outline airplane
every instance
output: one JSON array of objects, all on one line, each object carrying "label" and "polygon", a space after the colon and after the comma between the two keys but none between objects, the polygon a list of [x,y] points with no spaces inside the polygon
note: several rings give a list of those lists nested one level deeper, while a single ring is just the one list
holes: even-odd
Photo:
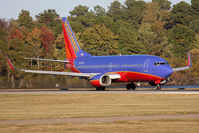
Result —
[{"label": "airplane", "polygon": [[67,59],[63,60],[42,59],[38,58],[25,58],[28,59],[43,61],[57,62],[64,63],[64,66],[71,70],[72,72],[47,71],[33,70],[29,70],[19,69],[15,68],[8,57],[7,58],[8,63],[12,70],[21,71],[29,73],[48,74],[54,75],[71,76],[83,78],[89,80],[91,85],[96,88],[97,91],[103,90],[107,87],[111,85],[111,83],[118,82],[127,82],[126,86],[127,90],[135,90],[136,88],[135,82],[147,82],[153,86],[157,86],[157,90],[161,90],[161,85],[166,84],[169,80],[170,75],[174,72],[188,69],[192,66],[191,61],[190,53],[188,53],[188,65],[185,67],[176,68],[172,68],[166,60],[160,57],[151,55],[123,55],[101,56],[93,56],[86,52],[82,50],[78,44],[68,20],[65,16],[62,19],[62,24],[64,36],[66,55]]}]

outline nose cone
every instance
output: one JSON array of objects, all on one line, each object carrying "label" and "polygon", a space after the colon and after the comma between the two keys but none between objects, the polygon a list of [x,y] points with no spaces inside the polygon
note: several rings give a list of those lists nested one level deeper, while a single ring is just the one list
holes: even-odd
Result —
[{"label": "nose cone", "polygon": [[164,74],[164,78],[168,78],[173,72],[172,68],[170,66],[166,66],[168,67],[165,67],[163,71],[165,72],[163,72]]},{"label": "nose cone", "polygon": [[173,69],[170,67],[169,67],[168,71],[167,74],[168,72],[168,77],[173,73]]}]

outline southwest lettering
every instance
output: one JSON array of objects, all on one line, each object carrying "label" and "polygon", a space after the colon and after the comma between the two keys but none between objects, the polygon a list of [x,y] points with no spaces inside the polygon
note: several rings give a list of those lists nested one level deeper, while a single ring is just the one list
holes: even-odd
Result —
[{"label": "southwest lettering", "polygon": [[76,54],[78,52],[79,50],[79,49],[75,40],[74,39],[73,35],[71,31],[67,22],[66,20],[65,23],[66,24],[64,24],[68,35],[70,38],[72,46]]}]

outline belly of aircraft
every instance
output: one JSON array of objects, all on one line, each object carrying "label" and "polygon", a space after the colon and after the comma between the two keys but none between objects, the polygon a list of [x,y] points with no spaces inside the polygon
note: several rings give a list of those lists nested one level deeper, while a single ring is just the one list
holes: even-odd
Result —
[{"label": "belly of aircraft", "polygon": [[163,80],[164,78],[149,74],[136,72],[129,71],[126,71],[122,72],[114,72],[117,73],[121,75],[121,79],[117,80],[119,81],[122,82],[148,82],[152,81]]}]

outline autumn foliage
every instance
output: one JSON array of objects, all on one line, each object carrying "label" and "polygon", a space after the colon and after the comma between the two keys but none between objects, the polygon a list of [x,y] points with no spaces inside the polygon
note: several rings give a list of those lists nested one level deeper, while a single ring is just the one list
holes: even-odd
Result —
[{"label": "autumn foliage", "polygon": [[48,27],[42,27],[41,30],[41,37],[42,49],[43,47],[42,53],[45,58],[53,58],[53,44],[55,40],[55,37],[53,33],[48,29],[46,28]]}]

